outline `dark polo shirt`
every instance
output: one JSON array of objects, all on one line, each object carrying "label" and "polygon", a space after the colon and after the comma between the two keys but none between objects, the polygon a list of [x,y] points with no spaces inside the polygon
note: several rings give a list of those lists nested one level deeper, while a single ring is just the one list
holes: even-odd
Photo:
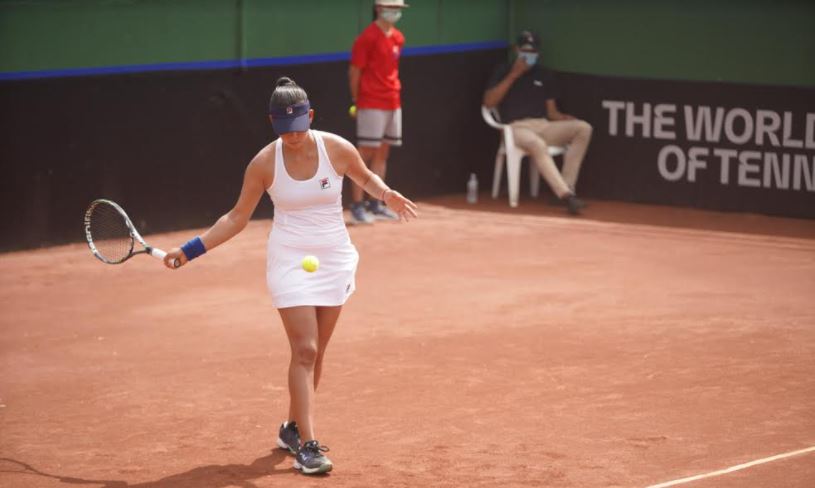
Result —
[{"label": "dark polo shirt", "polygon": [[[554,77],[548,69],[543,68],[540,64],[536,64],[515,81],[498,107],[502,123],[507,123],[526,118],[541,118],[546,117],[546,100],[558,98],[558,92]],[[504,63],[496,68],[487,85],[488,90],[502,81],[510,71],[512,63]]]}]

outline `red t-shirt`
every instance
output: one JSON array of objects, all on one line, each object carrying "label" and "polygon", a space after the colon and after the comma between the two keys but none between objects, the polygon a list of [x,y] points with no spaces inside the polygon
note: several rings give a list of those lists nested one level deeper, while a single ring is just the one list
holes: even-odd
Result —
[{"label": "red t-shirt", "polygon": [[398,65],[405,39],[402,33],[393,26],[388,37],[373,21],[357,38],[354,43],[351,56],[351,64],[361,70],[359,86],[356,104],[358,108],[368,108],[388,110],[394,110],[401,107],[400,93],[401,89],[401,83],[398,76]]}]

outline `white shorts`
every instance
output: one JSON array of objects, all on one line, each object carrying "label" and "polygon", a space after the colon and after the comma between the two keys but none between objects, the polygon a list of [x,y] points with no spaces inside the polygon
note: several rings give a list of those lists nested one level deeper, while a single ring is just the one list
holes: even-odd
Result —
[{"label": "white shorts", "polygon": [[356,114],[357,128],[357,138],[359,146],[374,147],[379,147],[383,142],[393,146],[401,146],[402,142],[402,113],[401,108],[393,110],[369,109],[358,109]]},{"label": "white shorts", "polygon": [[[267,266],[267,285],[275,308],[285,308],[299,306],[342,306],[355,290],[355,275],[359,258],[358,252],[350,241],[341,245],[325,248],[303,249],[279,244],[270,238],[268,243]],[[302,259],[307,255],[315,255],[319,261],[319,268],[313,272],[307,272],[302,267]]]}]

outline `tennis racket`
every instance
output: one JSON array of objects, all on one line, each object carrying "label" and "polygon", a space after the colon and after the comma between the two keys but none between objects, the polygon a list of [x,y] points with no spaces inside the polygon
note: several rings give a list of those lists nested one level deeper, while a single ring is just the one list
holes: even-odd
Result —
[{"label": "tennis racket", "polygon": [[[107,264],[121,264],[137,254],[147,254],[163,261],[167,253],[160,249],[149,246],[136,229],[122,207],[110,200],[104,199],[97,199],[91,203],[85,213],[84,222],[85,235],[91,251],[96,258]],[[177,258],[173,264],[176,268],[181,265]],[[137,241],[142,249],[136,249]]]}]

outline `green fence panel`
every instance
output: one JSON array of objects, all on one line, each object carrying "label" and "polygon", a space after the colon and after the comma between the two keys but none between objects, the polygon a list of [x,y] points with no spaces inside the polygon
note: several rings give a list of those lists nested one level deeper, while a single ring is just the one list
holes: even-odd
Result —
[{"label": "green fence panel", "polygon": [[281,2],[262,0],[244,0],[244,6],[246,58],[262,58],[348,51],[359,29],[360,15],[357,1],[313,0],[306,2],[286,2],[284,8]]},{"label": "green fence panel", "polygon": [[163,0],[123,1],[77,0],[71,1],[47,0],[4,2],[0,3],[0,71],[4,72],[177,62],[234,59],[237,55],[238,15],[237,0]]},{"label": "green fence panel", "polygon": [[440,36],[439,43],[443,44],[505,39],[507,35],[508,23],[508,2],[491,0],[441,0],[440,4],[439,13]]},{"label": "green fence panel", "polygon": [[511,21],[514,29],[530,28],[540,33],[544,43],[542,55],[551,67],[565,71],[605,75],[685,80],[719,81],[787,85],[815,86],[815,2],[799,0],[736,0],[725,2],[694,0],[619,0],[612,2],[605,0],[513,0]]},{"label": "green fence panel", "polygon": [[[211,61],[226,61],[345,52],[349,52],[355,38],[372,20],[372,0],[313,0],[306,2],[275,0],[32,0],[0,1],[0,72],[10,72]],[[418,0],[411,3],[397,27],[405,33],[410,47],[498,40],[507,38],[508,0]]]}]

